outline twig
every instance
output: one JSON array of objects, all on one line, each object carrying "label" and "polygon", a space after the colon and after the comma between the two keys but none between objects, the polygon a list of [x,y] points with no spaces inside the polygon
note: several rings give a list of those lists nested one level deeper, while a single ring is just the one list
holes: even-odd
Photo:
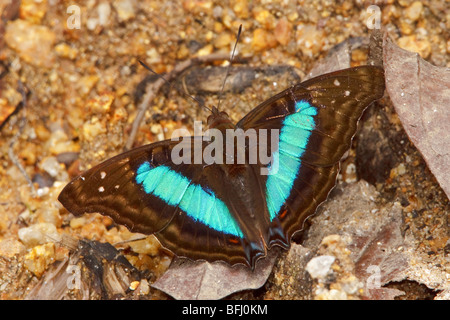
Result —
[{"label": "twig", "polygon": [[221,53],[214,53],[212,54],[198,57],[187,60],[180,63],[176,65],[172,71],[163,76],[152,83],[149,83],[146,88],[146,91],[141,102],[138,107],[137,115],[132,125],[131,131],[124,149],[128,150],[132,148],[134,141],[146,111],[149,105],[158,93],[162,86],[167,82],[169,82],[174,79],[188,68],[194,65],[204,63],[229,59],[229,54]]},{"label": "twig", "polygon": [[29,184],[30,185],[33,197],[36,195],[36,191],[32,182],[26,171],[15,154],[14,153],[14,146],[17,141],[19,137],[22,133],[28,121],[26,111],[27,98],[27,94],[23,85],[21,81],[19,81],[19,87],[18,89],[22,95],[22,101],[21,101],[23,112],[23,116],[19,118],[19,125],[18,132],[11,138],[8,151],[9,156],[14,165],[16,165]]}]

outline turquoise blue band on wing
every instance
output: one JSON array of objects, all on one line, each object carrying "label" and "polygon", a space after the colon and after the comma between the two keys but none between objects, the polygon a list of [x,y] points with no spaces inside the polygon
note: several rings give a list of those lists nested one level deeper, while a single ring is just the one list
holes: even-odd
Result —
[{"label": "turquoise blue band on wing", "polygon": [[295,104],[295,108],[296,112],[286,117],[283,121],[280,134],[278,151],[273,154],[273,157],[278,157],[279,164],[276,173],[271,174],[271,169],[269,169],[269,174],[266,183],[266,200],[271,222],[277,216],[282,206],[286,201],[292,190],[294,182],[299,173],[301,165],[301,158],[308,144],[310,136],[316,125],[314,118],[318,113],[318,109],[306,101],[301,100]]},{"label": "turquoise blue band on wing", "polygon": [[198,221],[215,230],[238,237],[243,238],[243,234],[234,218],[232,216],[224,202],[216,197],[213,191],[206,190],[200,185],[191,183],[189,179],[167,166],[163,166],[154,167],[148,162],[144,162],[137,170],[135,180],[138,184],[142,185],[145,192],[158,197],[171,206],[178,207],[194,220]]}]

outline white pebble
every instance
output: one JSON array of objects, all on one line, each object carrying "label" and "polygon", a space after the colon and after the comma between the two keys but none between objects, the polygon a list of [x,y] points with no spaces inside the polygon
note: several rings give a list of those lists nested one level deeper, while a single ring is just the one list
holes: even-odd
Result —
[{"label": "white pebble", "polygon": [[330,268],[334,261],[335,261],[335,256],[323,255],[321,256],[315,257],[310,260],[306,266],[306,270],[310,274],[312,278],[316,279],[317,278],[323,278],[330,272]]},{"label": "white pebble", "polygon": [[48,223],[38,223],[28,227],[22,228],[18,230],[18,236],[22,243],[28,247],[32,247],[50,242],[58,241],[60,240],[60,236],[54,224]]}]

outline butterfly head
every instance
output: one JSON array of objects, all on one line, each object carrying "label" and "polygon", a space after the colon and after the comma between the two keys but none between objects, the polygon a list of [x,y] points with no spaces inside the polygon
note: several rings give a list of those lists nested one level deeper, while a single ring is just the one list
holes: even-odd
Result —
[{"label": "butterfly head", "polygon": [[217,107],[213,106],[212,109],[212,113],[207,119],[207,124],[209,128],[215,128],[221,130],[225,129],[234,128],[235,126],[227,113],[223,111],[219,111]]}]

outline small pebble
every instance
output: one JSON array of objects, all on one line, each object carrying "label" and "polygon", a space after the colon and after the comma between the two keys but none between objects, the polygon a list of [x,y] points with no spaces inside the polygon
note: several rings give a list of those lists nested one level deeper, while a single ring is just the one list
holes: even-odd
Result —
[{"label": "small pebble", "polygon": [[55,225],[47,222],[42,222],[44,223],[39,223],[31,225],[31,226],[19,229],[18,236],[22,243],[28,247],[32,247],[38,245],[44,244],[50,242],[60,239],[60,236],[56,229]]},{"label": "small pebble", "polygon": [[[248,1],[244,0],[238,0],[237,2],[236,0],[232,8],[236,15],[238,17],[242,19],[247,19],[249,16],[249,5]],[[214,11],[215,7],[213,10]]]},{"label": "small pebble", "polygon": [[259,28],[254,30],[253,35],[252,44],[252,48],[256,51],[261,51],[269,49],[276,46],[277,42],[273,34],[272,34],[264,29]]},{"label": "small pebble", "polygon": [[133,291],[137,289],[140,283],[139,281],[134,281],[130,283],[129,288],[129,289]]},{"label": "small pebble", "polygon": [[92,17],[88,19],[86,23],[89,30],[96,30],[97,26],[105,26],[109,24],[110,16],[111,12],[111,8],[109,4],[105,2],[98,4],[97,11],[97,17]]},{"label": "small pebble", "polygon": [[55,50],[56,54],[60,57],[65,58],[72,60],[73,60],[77,57],[78,53],[78,49],[69,45],[65,43],[60,43],[55,46]]},{"label": "small pebble", "polygon": [[214,46],[217,48],[222,48],[229,47],[230,45],[233,41],[233,36],[229,33],[225,32],[218,35],[214,42]]},{"label": "small pebble", "polygon": [[46,157],[42,160],[40,161],[39,166],[39,167],[53,177],[56,177],[61,169],[60,165],[56,157],[50,156],[51,157]]},{"label": "small pebble", "polygon": [[115,98],[115,94],[112,92],[105,92],[88,101],[86,107],[90,109],[92,113],[105,113],[109,112],[112,104]]},{"label": "small pebble", "polygon": [[40,67],[50,68],[54,65],[55,55],[54,57],[53,47],[56,36],[47,26],[36,25],[24,20],[18,19],[10,22],[6,26],[6,31],[4,35],[4,38],[8,46],[17,51],[20,57],[28,63]]},{"label": "small pebble", "polygon": [[261,7],[256,7],[253,11],[253,15],[255,19],[259,24],[266,29],[273,29],[275,26],[276,19],[275,18],[268,10],[260,8]]},{"label": "small pebble", "polygon": [[423,5],[421,1],[414,1],[405,11],[405,17],[411,20],[412,21],[417,21],[419,18],[421,14],[423,9]]},{"label": "small pebble", "polygon": [[142,240],[133,241],[129,243],[130,246],[134,252],[139,253],[146,254],[152,256],[153,256],[157,255],[161,246],[158,241],[154,236],[148,236],[148,237]]},{"label": "small pebble", "polygon": [[34,24],[40,24],[42,20],[46,13],[48,5],[46,0],[22,0],[20,4],[20,8],[19,13],[20,18],[28,21]]},{"label": "small pebble", "polygon": [[32,181],[33,183],[37,183],[40,189],[41,188],[49,187],[53,186],[55,179],[49,175],[45,173],[42,173],[38,172],[33,176]]},{"label": "small pebble", "polygon": [[77,80],[77,83],[80,95],[83,97],[88,95],[89,93],[97,83],[99,79],[100,78],[96,75],[86,75]]},{"label": "small pebble", "polygon": [[83,138],[90,142],[94,141],[100,134],[105,134],[107,130],[106,129],[104,123],[100,121],[97,117],[93,116],[91,120],[84,123],[82,130]]},{"label": "small pebble", "polygon": [[291,25],[286,18],[282,17],[278,22],[276,26],[274,31],[274,35],[277,41],[282,45],[287,45],[291,39],[291,33],[292,27]]},{"label": "small pebble", "polygon": [[99,23],[101,26],[105,26],[109,23],[109,19],[111,12],[111,8],[108,2],[103,2],[99,4],[97,9],[99,20],[98,18]]},{"label": "small pebble", "polygon": [[36,135],[36,136],[39,140],[43,142],[49,139],[51,135],[50,131],[41,123],[37,123],[35,127],[34,127]]},{"label": "small pebble", "polygon": [[72,229],[76,229],[81,228],[85,225],[86,225],[87,221],[85,217],[83,216],[79,217],[76,217],[71,219],[70,222],[70,226]]},{"label": "small pebble", "polygon": [[398,24],[398,26],[402,34],[406,36],[406,35],[410,35],[413,34],[416,29],[416,26],[410,20],[406,19],[401,19]]},{"label": "small pebble", "polygon": [[57,158],[58,162],[63,164],[67,167],[69,167],[73,162],[79,158],[79,153],[77,152],[64,152],[57,155],[56,156],[56,160]]},{"label": "small pebble", "polygon": [[138,290],[140,295],[148,295],[150,292],[150,286],[147,280],[146,279],[142,279],[139,284]]},{"label": "small pebble", "polygon": [[[48,201],[48,204],[39,208],[35,211],[35,213],[37,220],[38,221],[42,223],[49,223],[55,226],[60,227],[62,222],[62,219],[59,213],[59,208],[55,207],[55,203],[53,200],[52,202]],[[58,235],[57,239],[52,239],[54,240],[58,240],[59,236]],[[49,235],[50,238],[53,235]]]},{"label": "small pebble", "polygon": [[49,150],[52,155],[56,155],[65,152],[79,152],[80,146],[76,143],[70,140],[62,129],[57,129],[51,133],[50,137],[47,141],[45,147]]},{"label": "small pebble", "polygon": [[210,44],[209,44],[205,46],[204,47],[197,51],[196,55],[199,56],[203,56],[211,54],[214,50],[213,46]]},{"label": "small pebble", "polygon": [[25,268],[27,269],[38,277],[41,277],[49,265],[54,262],[55,258],[55,247],[54,243],[48,243],[44,245],[35,246],[30,252],[25,255],[24,264]]},{"label": "small pebble", "polygon": [[315,257],[310,260],[306,266],[306,269],[313,279],[322,278],[324,278],[331,270],[331,266],[335,260],[334,256],[323,255],[321,256]]},{"label": "small pebble", "polygon": [[117,1],[113,1],[113,5],[118,15],[119,21],[121,22],[125,22],[134,18],[135,16],[135,10],[136,2],[133,0],[115,0]]},{"label": "small pebble", "polygon": [[11,258],[15,256],[15,255],[22,254],[25,252],[25,248],[23,244],[20,242],[16,240],[12,239],[3,239],[5,240],[0,240],[0,257],[7,258]]},{"label": "small pebble", "polygon": [[415,35],[411,35],[409,36],[405,36],[398,39],[398,45],[402,48],[406,50],[419,53],[420,56],[424,59],[428,58],[430,56],[431,52],[431,45],[428,39],[424,38],[420,38]]},{"label": "small pebble", "polygon": [[300,24],[297,28],[296,41],[299,48],[306,56],[311,57],[315,56],[317,54],[322,50],[324,38],[324,34],[322,30],[317,29],[317,27],[313,25],[308,25]]},{"label": "small pebble", "polygon": [[217,19],[221,17],[223,13],[223,8],[220,6],[218,5],[214,7],[212,13],[214,18]]}]

